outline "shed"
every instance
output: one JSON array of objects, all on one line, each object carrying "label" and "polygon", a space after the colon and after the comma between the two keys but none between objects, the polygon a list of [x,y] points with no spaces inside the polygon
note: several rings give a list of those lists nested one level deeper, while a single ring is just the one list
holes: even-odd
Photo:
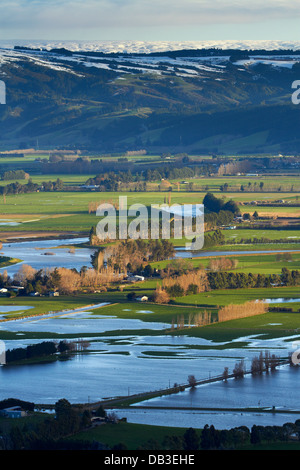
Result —
[{"label": "shed", "polygon": [[18,406],[7,408],[0,410],[0,416],[3,416],[9,418],[19,418],[23,417],[27,415],[26,411],[22,410],[21,407]]},{"label": "shed", "polygon": [[55,291],[51,291],[50,293],[49,291],[49,296],[53,297],[51,296],[55,297],[53,296],[59,296],[59,292]]},{"label": "shed", "polygon": [[148,301],[148,297],[147,296],[143,296],[141,297],[137,297],[136,299],[137,301],[142,302]]}]

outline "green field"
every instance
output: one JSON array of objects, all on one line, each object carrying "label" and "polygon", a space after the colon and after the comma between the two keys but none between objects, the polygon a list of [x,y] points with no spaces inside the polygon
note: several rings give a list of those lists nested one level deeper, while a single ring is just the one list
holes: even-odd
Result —
[{"label": "green field", "polygon": [[[284,227],[277,229],[258,229],[254,227],[252,228],[246,228],[226,230],[223,231],[225,238],[228,243],[232,240],[236,242],[240,241],[242,239],[256,239],[265,238],[271,240],[275,240],[286,239],[291,242],[294,241],[300,241],[300,230],[288,230]],[[252,247],[255,247],[254,243]]]},{"label": "green field", "polygon": [[[124,192],[120,193],[104,192],[89,192],[67,191],[65,192],[44,192],[25,194],[7,195],[5,200],[0,196],[0,213],[1,231],[35,231],[44,230],[49,231],[53,230],[62,231],[88,231],[97,221],[95,214],[89,214],[89,203],[92,202],[119,201],[119,196],[126,196],[128,206],[137,203],[143,204],[149,207],[153,204],[163,204],[167,192]],[[286,207],[266,207],[248,206],[244,205],[240,207],[242,213],[247,212],[252,214],[256,211],[263,216],[285,216],[296,217],[300,215],[300,208]],[[248,236],[257,237],[265,236],[271,238],[297,236],[294,232],[290,233],[286,230],[275,232],[268,230],[264,233],[259,231],[250,232],[246,228],[245,232],[239,230],[233,231],[226,231],[226,236],[228,240],[235,236],[240,238]],[[201,204],[206,192],[177,192],[172,192],[171,204]],[[237,202],[242,201],[240,194],[226,194],[226,199],[234,198]],[[255,195],[242,195],[245,200],[251,201]],[[269,195],[270,200],[278,199],[278,194],[273,193]],[[21,225],[5,225],[6,222],[15,222]],[[68,184],[72,184],[71,176]]]},{"label": "green field", "polygon": [[[285,287],[237,289],[224,289],[214,290],[210,292],[205,292],[194,295],[189,295],[182,297],[176,297],[176,303],[179,304],[199,305],[212,306],[221,306],[233,303],[238,303],[242,304],[243,302],[261,299],[294,298],[299,298],[299,286],[294,287]],[[291,306],[294,307],[298,304],[292,303]]]},{"label": "green field", "polygon": [[[242,255],[226,255],[225,259],[235,259],[238,263],[236,268],[230,271],[239,272],[269,274],[280,274],[282,268],[287,267],[291,270],[300,269],[300,248],[298,244],[295,250],[299,249],[299,253],[290,253],[291,260],[287,261],[282,260],[278,261],[276,254],[247,254],[246,252]],[[203,256],[196,258],[188,258],[187,263],[195,267],[207,269],[210,262],[210,257]],[[153,268],[163,269],[170,264],[170,260],[159,261],[151,264]],[[254,248],[259,250],[259,246]],[[240,250],[240,245],[237,250]],[[228,247],[226,246],[226,251]]]},{"label": "green field", "polygon": [[[173,436],[182,437],[186,430],[185,428],[177,428],[165,426],[153,426],[121,422],[117,425],[113,424],[109,424],[102,426],[97,426],[91,430],[79,433],[71,439],[71,441],[82,440],[97,441],[112,447],[121,443],[126,446],[128,450],[135,450],[141,447],[147,448],[148,441],[156,442],[158,446],[162,448],[166,436]],[[200,438],[201,433],[200,429],[197,433]],[[120,418],[122,417],[120,412]]]},{"label": "green field", "polygon": [[[79,433],[76,436],[69,439],[72,442],[88,440],[90,442],[98,441],[112,447],[116,445],[123,444],[129,450],[136,450],[141,448],[145,448],[149,450],[149,440],[156,451],[163,447],[167,436],[172,436],[182,438],[187,429],[163,426],[153,426],[121,422],[117,425],[113,424],[108,424],[104,426],[99,426],[87,431]],[[251,445],[249,444],[237,447],[237,450],[287,450],[300,450],[300,442],[266,442],[261,444]],[[198,437],[201,438],[202,430],[196,430]],[[119,413],[121,418],[122,412]]]}]

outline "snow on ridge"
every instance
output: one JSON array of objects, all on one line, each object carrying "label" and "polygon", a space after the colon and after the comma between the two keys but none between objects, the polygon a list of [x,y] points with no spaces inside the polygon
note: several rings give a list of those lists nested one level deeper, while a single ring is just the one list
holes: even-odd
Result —
[{"label": "snow on ridge", "polygon": [[300,50],[300,41],[261,40],[243,40],[191,41],[108,41],[110,40],[103,41],[99,40],[91,41],[71,41],[63,40],[59,41],[29,40],[0,40],[0,47],[10,49],[14,48],[14,46],[24,46],[34,48],[43,48],[47,50],[54,48],[65,48],[72,51],[85,51],[111,53],[140,53],[163,52],[186,49],[205,49],[209,48],[230,49],[254,49],[277,50],[289,49],[294,50]]},{"label": "snow on ridge", "polygon": [[[46,52],[56,48],[63,48],[78,52],[83,51],[88,53],[93,51],[110,52],[137,53],[164,52],[183,49],[221,48],[225,49],[260,49],[269,50],[274,49],[278,50],[287,49],[299,50],[299,55],[286,55],[278,53],[276,57],[266,54],[236,61],[234,65],[247,67],[261,63],[276,67],[286,67],[290,68],[299,61],[300,49],[300,42],[289,43],[281,41],[237,41],[171,42],[165,41],[155,42],[133,41],[52,41],[6,41],[0,40],[0,67],[7,62],[16,62],[26,59],[39,65],[48,67],[55,70],[71,73],[84,77],[72,68],[77,65],[100,68],[114,71],[122,74],[129,73],[134,70],[141,73],[155,73],[159,75],[175,74],[179,76],[203,78],[203,73],[208,72],[223,74],[224,63],[229,60],[229,56],[218,56],[212,55],[200,57],[192,57],[171,58],[167,53],[159,56],[129,56],[111,57],[107,56],[94,58],[89,54],[63,55]],[[39,52],[35,52],[28,50],[14,50],[14,45],[46,50]]]}]

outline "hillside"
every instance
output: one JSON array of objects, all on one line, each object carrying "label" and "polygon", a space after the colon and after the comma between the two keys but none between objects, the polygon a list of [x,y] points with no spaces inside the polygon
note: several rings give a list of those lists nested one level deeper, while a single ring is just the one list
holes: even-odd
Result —
[{"label": "hillside", "polygon": [[228,154],[269,153],[300,153],[300,140],[298,136],[299,108],[291,102],[293,80],[300,79],[300,52],[292,50],[249,50],[217,49],[165,51],[145,53],[106,53],[99,51],[73,51],[63,48],[50,49],[19,47],[0,49],[0,79],[5,81],[7,92],[6,105],[0,105],[1,132],[0,137],[0,150],[33,147],[38,142],[40,148],[73,148],[91,151],[107,152],[145,149],[149,152],[190,152]]}]

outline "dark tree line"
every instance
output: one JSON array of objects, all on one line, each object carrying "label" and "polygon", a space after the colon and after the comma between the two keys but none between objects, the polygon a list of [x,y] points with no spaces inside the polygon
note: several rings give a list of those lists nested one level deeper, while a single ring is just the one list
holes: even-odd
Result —
[{"label": "dark tree line", "polygon": [[160,181],[164,179],[190,178],[195,176],[195,170],[189,167],[177,168],[163,167],[159,169],[149,169],[139,172],[132,172],[130,168],[126,171],[112,171],[100,173],[95,178],[89,178],[86,182],[87,185],[100,185],[105,191],[114,191],[118,189],[119,183],[148,182]]},{"label": "dark tree line", "polygon": [[47,417],[45,420],[36,422],[30,426],[21,426],[17,424],[11,428],[9,434],[5,435],[0,444],[0,448],[6,450],[22,450],[69,449],[99,449],[99,446],[95,446],[91,443],[87,443],[81,442],[69,444],[64,438],[84,429],[90,425],[91,421],[90,413],[86,411],[80,411],[73,406],[65,399],[60,399],[55,405],[55,415]]},{"label": "dark tree line", "polygon": [[18,406],[20,406],[23,410],[30,411],[34,411],[34,403],[21,400],[13,398],[8,398],[10,399],[5,399],[0,401],[0,408],[1,410],[7,408]]},{"label": "dark tree line", "polygon": [[2,178],[3,181],[9,180],[20,179],[25,179],[27,174],[26,174],[24,170],[10,170],[3,173]]},{"label": "dark tree line", "polygon": [[27,347],[23,348],[8,349],[6,352],[6,364],[10,363],[38,357],[49,356],[60,353],[68,351],[73,348],[64,341],[61,341],[58,343],[50,341],[45,341],[34,345],[28,345]]},{"label": "dark tree line", "polygon": [[204,235],[204,248],[205,248],[222,245],[225,243],[225,237],[221,230],[215,230],[217,231],[206,233]]},{"label": "dark tree line", "polygon": [[26,184],[22,184],[18,182],[14,182],[4,186],[0,187],[0,194],[4,195],[8,194],[23,194],[35,192],[40,191],[61,191],[64,185],[63,181],[58,178],[56,181],[47,181],[40,183],[42,184],[33,183],[30,178]]},{"label": "dark tree line", "polygon": [[300,285],[300,271],[296,270],[291,271],[286,268],[282,268],[281,274],[260,274],[237,272],[208,272],[207,274],[209,285],[212,290],[217,289],[254,288],[258,288],[276,286],[295,286]]},{"label": "dark tree line", "polygon": [[234,213],[232,211],[228,210],[221,210],[217,213],[218,212],[213,212],[205,213],[204,216],[205,223],[210,225],[214,227],[219,226],[225,225],[229,225],[233,221],[234,217]]}]

